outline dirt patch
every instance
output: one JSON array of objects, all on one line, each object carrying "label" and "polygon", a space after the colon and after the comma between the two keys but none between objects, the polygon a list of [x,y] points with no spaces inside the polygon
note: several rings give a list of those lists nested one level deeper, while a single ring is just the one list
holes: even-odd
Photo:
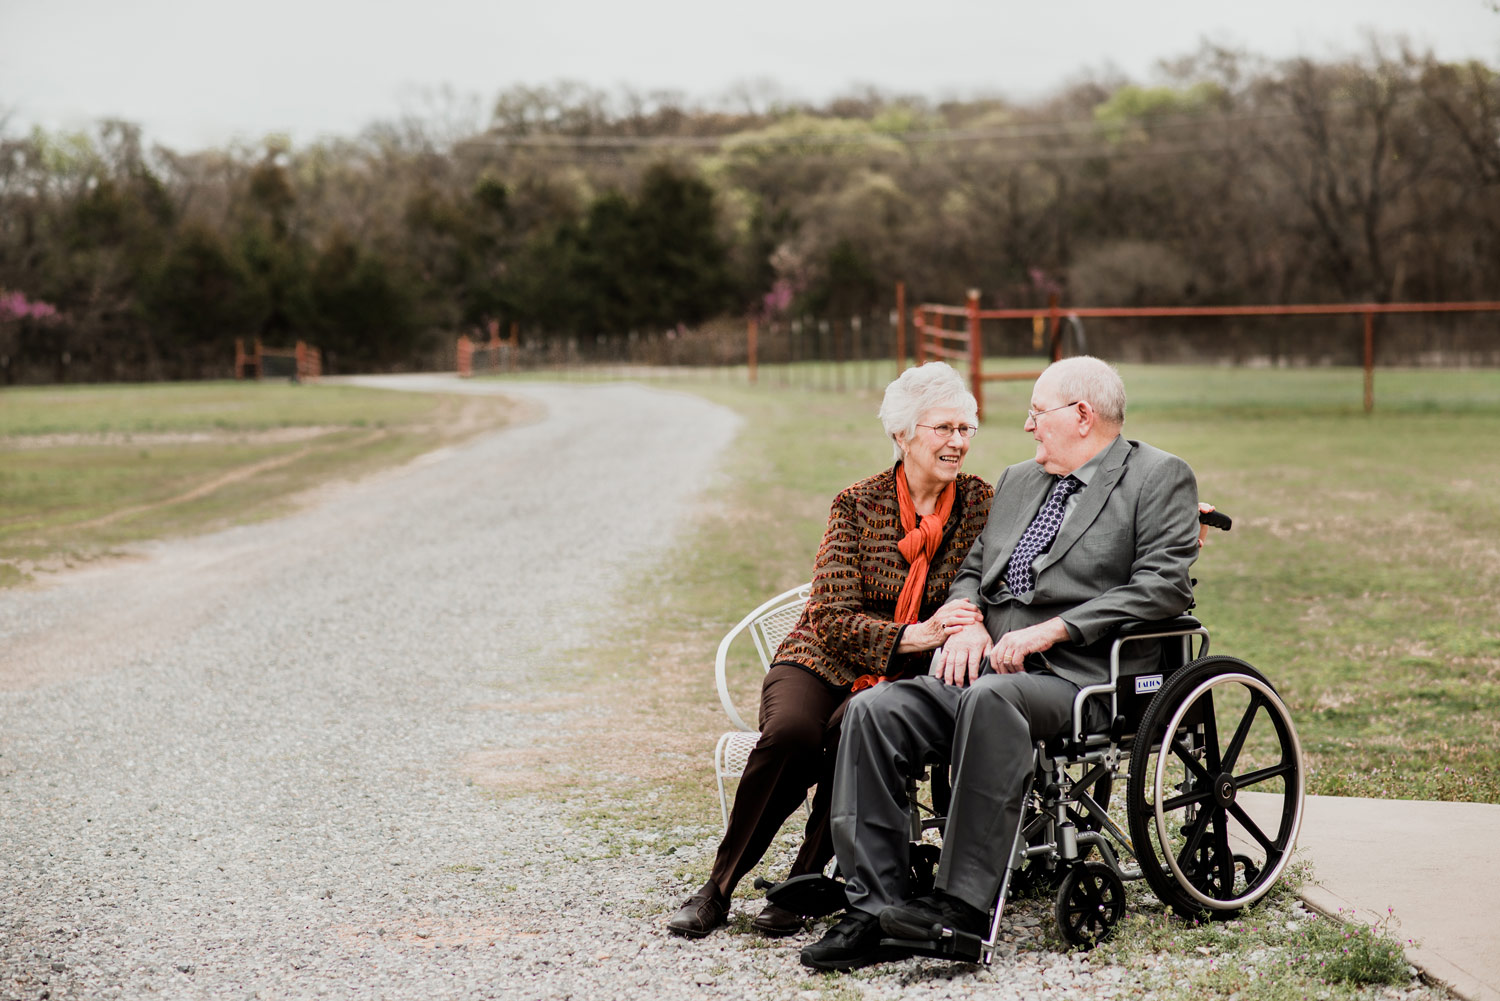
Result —
[{"label": "dirt patch", "polygon": [[[309,455],[315,450],[312,445],[299,450],[236,469],[204,482],[181,494],[152,503],[117,510],[99,518],[76,524],[74,530],[95,528],[146,512],[199,499],[231,484],[245,481],[267,472],[289,465]],[[361,447],[387,435],[386,431],[376,431],[348,443],[352,447]]]},{"label": "dirt patch", "polygon": [[[545,409],[533,402],[498,396],[471,396],[443,393],[428,418],[419,423],[372,429],[335,446],[321,440],[326,436],[358,430],[347,426],[314,425],[251,430],[202,430],[187,432],[112,432],[0,436],[0,451],[80,447],[138,448],[184,446],[307,444],[302,448],[225,472],[174,496],[118,509],[68,528],[73,533],[103,527],[147,513],[199,500],[234,484],[246,482],[291,465],[325,448],[362,448],[397,433],[427,434],[434,438],[426,455],[431,455],[481,433],[501,427],[535,422],[544,416]],[[8,560],[21,584],[59,577],[87,568],[94,569],[134,557],[116,550],[98,551],[85,548],[39,559],[15,558]],[[302,509],[325,501],[349,482],[340,478],[303,487],[285,498],[293,509]]]},{"label": "dirt patch", "polygon": [[125,432],[69,433],[0,436],[0,450],[32,450],[63,447],[116,446],[144,447],[201,444],[281,444],[309,440],[347,429],[339,426],[298,426],[256,430],[203,430],[187,432]]}]

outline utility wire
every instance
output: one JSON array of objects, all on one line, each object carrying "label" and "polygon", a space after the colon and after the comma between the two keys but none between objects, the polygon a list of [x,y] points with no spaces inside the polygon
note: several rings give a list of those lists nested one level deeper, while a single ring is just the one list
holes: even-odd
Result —
[{"label": "utility wire", "polygon": [[573,136],[554,134],[509,135],[493,134],[462,140],[458,145],[527,148],[550,148],[567,147],[593,149],[708,149],[763,146],[774,147],[907,144],[922,145],[1024,139],[1086,137],[1117,129],[1146,129],[1152,131],[1203,128],[1208,125],[1272,122],[1297,118],[1294,111],[1200,116],[1175,116],[1118,123],[1082,119],[973,128],[961,128],[900,132],[869,132],[823,131],[784,135],[744,132],[715,136]]}]

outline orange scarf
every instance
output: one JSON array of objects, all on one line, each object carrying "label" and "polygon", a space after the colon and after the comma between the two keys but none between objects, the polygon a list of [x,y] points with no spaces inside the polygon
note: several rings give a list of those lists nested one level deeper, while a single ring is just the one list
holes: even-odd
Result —
[{"label": "orange scarf", "polygon": [[[907,533],[897,544],[897,548],[910,565],[908,575],[898,598],[894,618],[894,622],[912,624],[918,621],[930,564],[941,544],[945,525],[951,513],[956,498],[956,483],[951,483],[940,493],[933,513],[918,518],[904,471],[898,467],[895,477],[901,526]],[[858,692],[887,678],[877,674],[867,674],[855,679],[850,692]]]}]

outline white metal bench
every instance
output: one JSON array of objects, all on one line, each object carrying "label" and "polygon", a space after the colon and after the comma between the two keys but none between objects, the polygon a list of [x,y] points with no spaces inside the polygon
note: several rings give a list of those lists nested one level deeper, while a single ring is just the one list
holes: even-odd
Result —
[{"label": "white metal bench", "polygon": [[728,797],[725,784],[726,779],[737,780],[743,772],[748,756],[758,741],[760,733],[744,721],[734,704],[726,676],[726,665],[732,644],[743,633],[748,632],[753,640],[763,671],[768,671],[780,644],[799,620],[811,590],[811,582],[790,589],[766,601],[750,612],[725,634],[718,647],[715,666],[717,687],[721,702],[735,729],[725,732],[719,739],[714,750],[714,764],[723,822],[727,830],[728,820]]}]

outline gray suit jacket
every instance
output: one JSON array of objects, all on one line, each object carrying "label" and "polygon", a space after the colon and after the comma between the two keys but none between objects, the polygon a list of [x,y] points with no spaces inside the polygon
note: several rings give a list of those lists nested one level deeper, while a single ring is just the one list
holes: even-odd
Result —
[{"label": "gray suit jacket", "polygon": [[[1112,632],[1127,621],[1168,619],[1191,607],[1189,568],[1198,555],[1197,485],[1192,471],[1182,459],[1151,446],[1121,437],[1105,448],[1101,470],[1078,496],[1078,500],[1048,552],[1038,559],[1034,591],[1019,598],[1010,592],[1003,572],[1013,550],[1056,480],[1033,460],[1008,467],[999,478],[988,521],[950,587],[949,598],[965,597],[981,608],[992,637],[1060,615],[1072,639],[1028,660],[1028,670],[1040,667],[1039,657],[1057,675],[1081,686],[1107,681],[1109,642]],[[1122,649],[1122,668],[1149,669],[1160,653],[1151,643],[1130,643]]]}]

